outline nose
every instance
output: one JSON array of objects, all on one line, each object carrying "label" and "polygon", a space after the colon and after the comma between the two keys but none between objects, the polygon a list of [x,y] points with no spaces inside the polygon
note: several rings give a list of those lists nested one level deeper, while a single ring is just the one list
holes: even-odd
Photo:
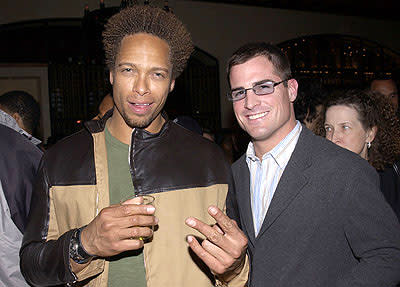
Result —
[{"label": "nose", "polygon": [[248,89],[247,91],[246,89],[245,107],[246,108],[250,110],[259,104],[260,97],[256,95],[252,89]]},{"label": "nose", "polygon": [[341,133],[338,131],[334,131],[336,130],[332,131],[331,136],[332,140],[331,138],[331,141],[336,144],[340,143],[341,139]]},{"label": "nose", "polygon": [[147,77],[144,75],[139,75],[136,81],[135,80],[134,90],[138,95],[143,96],[151,91],[149,89],[148,81]]}]

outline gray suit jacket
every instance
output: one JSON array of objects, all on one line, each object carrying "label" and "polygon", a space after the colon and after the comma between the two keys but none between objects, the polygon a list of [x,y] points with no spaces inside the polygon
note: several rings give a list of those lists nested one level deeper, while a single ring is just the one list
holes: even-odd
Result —
[{"label": "gray suit jacket", "polygon": [[250,286],[302,286],[306,287],[315,286],[367,286],[384,287],[395,286],[400,280],[400,224],[379,190],[379,179],[376,172],[364,159],[317,136],[303,126],[297,145],[281,178],[259,234],[255,239],[250,201],[249,181],[249,172],[244,155],[232,166],[236,192],[228,193],[227,204],[228,215],[237,220],[249,239],[248,253],[251,259]]}]

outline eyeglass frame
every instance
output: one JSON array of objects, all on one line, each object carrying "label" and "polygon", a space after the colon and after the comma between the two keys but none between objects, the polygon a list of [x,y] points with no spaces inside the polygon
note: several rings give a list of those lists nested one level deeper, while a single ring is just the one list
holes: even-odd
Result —
[{"label": "eyeglass frame", "polygon": [[[262,96],[271,94],[275,92],[275,87],[280,84],[286,82],[290,80],[292,78],[288,78],[279,82],[275,82],[271,80],[267,80],[261,81],[253,85],[252,87],[248,88],[244,88],[242,89],[240,88],[234,91],[244,91],[244,96],[238,99],[233,99],[231,95],[232,95],[232,89],[231,91],[227,93],[227,99],[233,102],[241,100],[246,98],[247,96],[247,91],[249,90],[253,90],[254,94],[255,94],[258,96]],[[266,83],[266,82],[270,82],[273,83],[272,86],[272,92],[268,93],[257,94],[257,93],[254,88],[256,86]]]}]

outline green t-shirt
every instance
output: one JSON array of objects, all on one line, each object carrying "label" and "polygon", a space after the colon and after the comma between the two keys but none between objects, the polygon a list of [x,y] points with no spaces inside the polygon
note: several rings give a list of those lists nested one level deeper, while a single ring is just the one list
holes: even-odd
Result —
[{"label": "green t-shirt", "polygon": [[[129,145],[122,143],[111,135],[107,128],[105,130],[105,137],[107,153],[109,180],[109,188],[110,204],[117,204],[130,195],[134,195],[134,191],[128,162],[129,150]],[[142,249],[140,250],[125,252],[107,259],[110,263],[108,286],[110,287],[126,287],[130,286],[139,287],[146,287],[144,260]]]}]

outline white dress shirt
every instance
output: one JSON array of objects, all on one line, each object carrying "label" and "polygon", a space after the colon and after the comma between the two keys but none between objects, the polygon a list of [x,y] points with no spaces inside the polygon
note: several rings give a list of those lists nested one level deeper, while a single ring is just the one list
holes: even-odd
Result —
[{"label": "white dress shirt", "polygon": [[266,215],[269,207],[282,174],[293,152],[298,140],[302,128],[301,124],[297,121],[295,128],[278,144],[269,152],[262,156],[262,162],[255,154],[254,147],[252,142],[249,143],[246,154],[246,160],[250,173],[250,183],[251,203],[255,234],[257,236]]}]

